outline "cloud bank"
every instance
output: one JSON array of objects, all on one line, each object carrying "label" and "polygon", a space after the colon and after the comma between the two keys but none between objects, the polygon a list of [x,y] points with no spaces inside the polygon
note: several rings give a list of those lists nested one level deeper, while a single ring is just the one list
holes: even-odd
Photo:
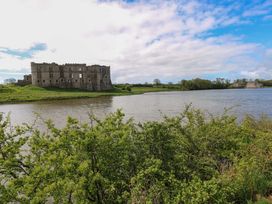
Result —
[{"label": "cloud bank", "polygon": [[212,74],[227,74],[225,75],[264,77],[271,72],[271,50],[266,49],[263,45],[256,43],[244,43],[240,36],[222,34],[216,35],[211,34],[213,30],[232,25],[247,23],[253,15],[260,15],[264,18],[269,19],[268,11],[271,7],[271,1],[265,1],[260,4],[253,4],[243,12],[241,6],[234,1],[227,5],[217,5],[198,0],[146,1],[125,2],[120,1],[68,0],[10,0],[8,1],[0,1],[0,73],[15,73],[30,72],[30,62],[85,63],[110,65],[114,82],[140,82],[151,81],[155,78],[159,78],[165,81],[177,81],[186,77],[194,77]]}]

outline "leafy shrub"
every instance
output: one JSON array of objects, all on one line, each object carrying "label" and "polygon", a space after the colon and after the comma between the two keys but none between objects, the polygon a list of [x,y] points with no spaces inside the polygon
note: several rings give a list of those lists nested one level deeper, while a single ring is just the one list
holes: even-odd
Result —
[{"label": "leafy shrub", "polygon": [[219,203],[244,203],[268,200],[272,190],[272,120],[264,116],[258,120],[248,116],[240,125],[235,117],[224,114],[217,117],[206,117],[203,112],[189,107],[177,117],[165,117],[163,121],[151,121],[143,123],[135,123],[133,119],[125,120],[122,112],[118,111],[109,115],[102,121],[91,115],[89,123],[83,124],[72,118],[68,118],[66,127],[59,129],[50,121],[45,122],[48,130],[43,132],[36,128],[27,124],[11,128],[9,119],[0,115],[0,200],[4,203],[12,202],[25,203],[44,203],[49,200],[58,203]]},{"label": "leafy shrub", "polygon": [[131,92],[131,87],[129,85],[125,85],[121,87],[121,89],[127,91]]}]

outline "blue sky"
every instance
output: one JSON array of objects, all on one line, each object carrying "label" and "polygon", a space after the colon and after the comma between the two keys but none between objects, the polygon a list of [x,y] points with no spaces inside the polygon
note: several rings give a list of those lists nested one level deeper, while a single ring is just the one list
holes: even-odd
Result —
[{"label": "blue sky", "polygon": [[[42,62],[102,64],[110,65],[114,82],[130,82],[134,83],[147,81],[151,82],[155,78],[159,78],[165,82],[198,77],[213,79],[219,77],[225,77],[230,79],[241,78],[272,78],[272,0],[159,0],[115,0],[24,0],[0,1],[0,82],[9,77],[19,78],[25,73],[30,73],[30,61]],[[11,11],[15,15],[10,15]]]},{"label": "blue sky", "polygon": [[13,55],[11,56],[17,57],[21,59],[29,59],[33,58],[36,53],[40,51],[44,51],[48,48],[47,47],[45,43],[37,43],[33,45],[30,48],[21,50],[19,49],[13,49],[2,47],[0,47],[0,52],[9,55]]}]

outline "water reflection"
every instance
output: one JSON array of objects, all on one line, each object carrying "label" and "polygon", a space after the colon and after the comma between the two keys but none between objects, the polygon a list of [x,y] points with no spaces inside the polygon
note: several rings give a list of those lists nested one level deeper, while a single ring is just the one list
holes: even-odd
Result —
[{"label": "water reflection", "polygon": [[185,105],[192,103],[195,107],[200,108],[214,114],[218,114],[223,112],[225,107],[233,107],[230,112],[230,114],[235,114],[240,118],[247,113],[256,116],[258,116],[263,113],[272,116],[272,89],[239,89],[235,90],[218,90],[198,91],[176,92],[164,92],[150,93],[139,95],[112,97],[103,97],[88,99],[78,99],[58,101],[48,101],[20,104],[0,105],[0,112],[11,112],[11,119],[13,124],[19,124],[23,122],[31,122],[35,117],[35,112],[41,114],[44,119],[52,118],[58,126],[63,126],[68,115],[78,118],[80,121],[84,121],[88,120],[88,112],[91,112],[102,118],[108,113],[115,111],[121,107],[128,117],[134,117],[136,121],[149,120],[160,120],[162,117],[162,113],[168,115],[176,115],[184,109]]},{"label": "water reflection", "polygon": [[100,97],[98,98],[70,100],[43,101],[31,103],[21,104],[16,104],[0,105],[0,112],[4,112],[6,114],[11,112],[11,120],[13,124],[20,124],[24,122],[29,123],[33,121],[39,114],[43,119],[53,119],[58,126],[62,126],[66,123],[67,116],[71,116],[76,118],[82,121],[88,121],[88,113],[92,113],[96,115],[101,118],[105,116],[106,113],[112,112],[112,97]]}]

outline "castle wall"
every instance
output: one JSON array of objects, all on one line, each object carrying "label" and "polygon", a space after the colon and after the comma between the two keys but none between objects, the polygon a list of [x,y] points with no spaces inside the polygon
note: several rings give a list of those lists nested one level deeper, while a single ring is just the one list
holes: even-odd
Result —
[{"label": "castle wall", "polygon": [[27,75],[22,76],[25,78],[23,80],[19,80],[18,79],[17,84],[23,86],[28,85],[32,83],[32,78],[31,74]]},{"label": "castle wall", "polygon": [[85,64],[71,64],[59,65],[55,63],[37,63],[31,62],[32,80],[32,84],[37,86],[44,87],[72,88],[76,88],[81,89],[96,91],[107,90],[112,89],[112,85],[110,77],[110,66],[104,66],[96,65],[88,66]]}]

